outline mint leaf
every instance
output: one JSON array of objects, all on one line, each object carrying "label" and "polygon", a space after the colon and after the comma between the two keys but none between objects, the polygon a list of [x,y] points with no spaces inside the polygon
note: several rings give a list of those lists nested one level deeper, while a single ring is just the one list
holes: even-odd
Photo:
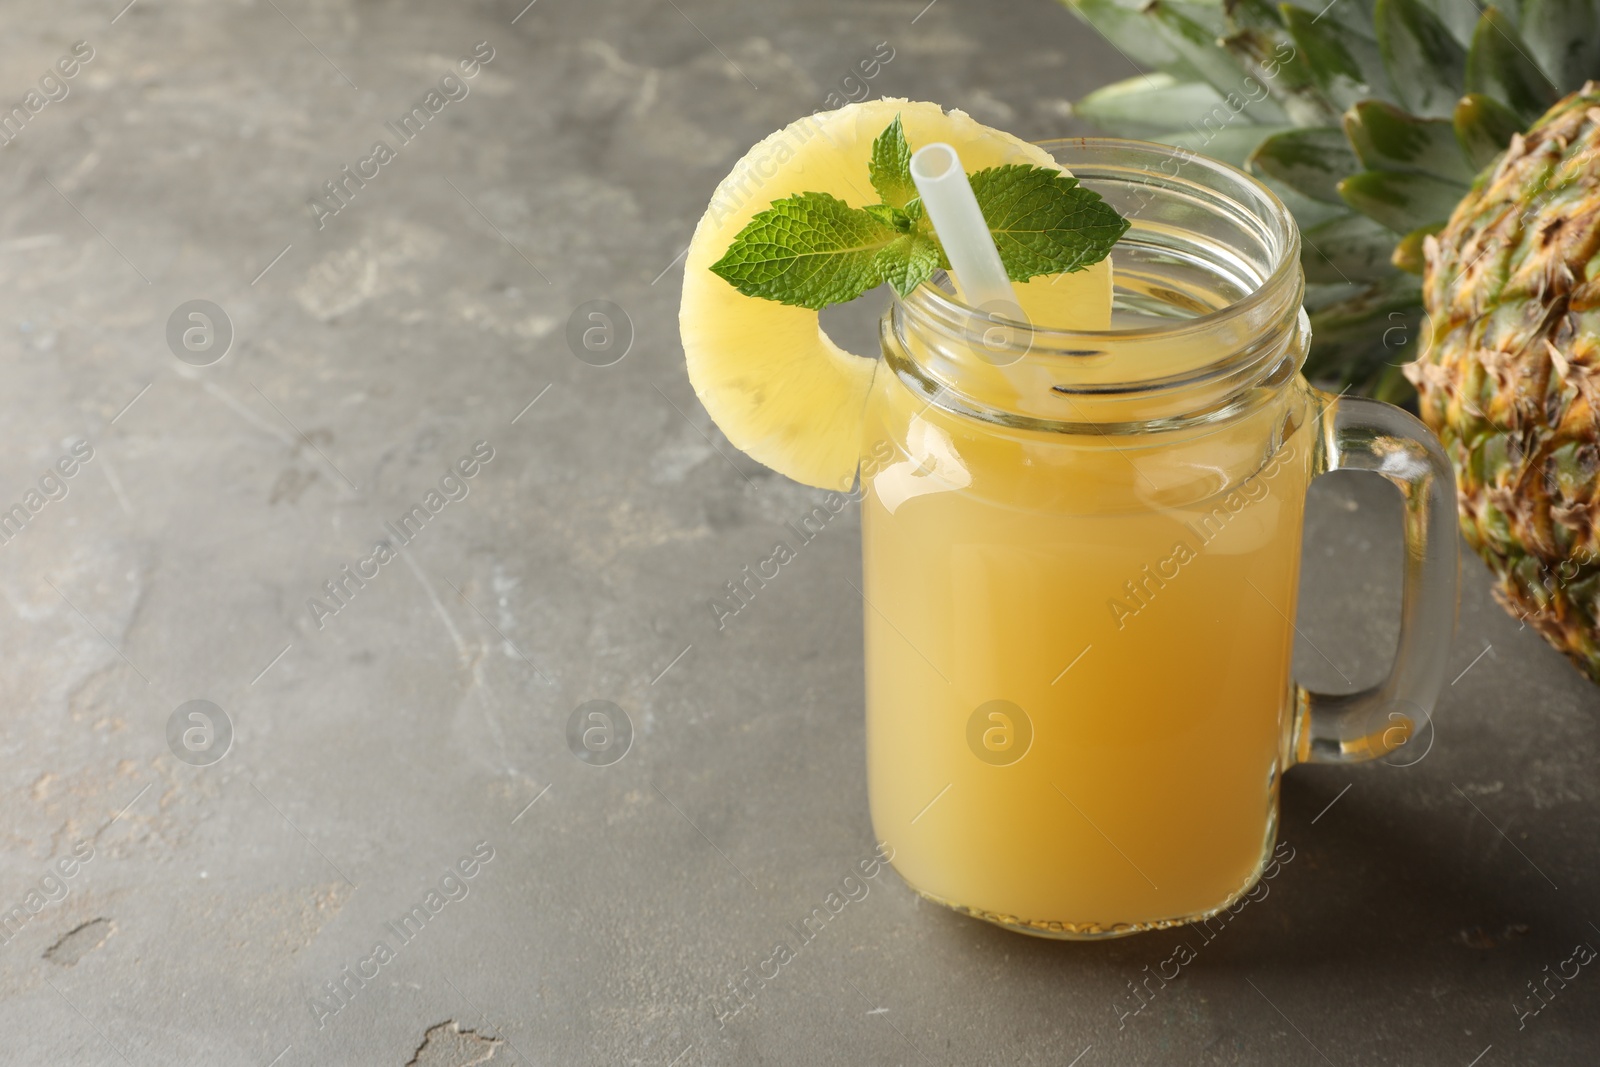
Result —
[{"label": "mint leaf", "polygon": [[942,248],[932,237],[919,233],[906,233],[887,245],[878,255],[878,264],[883,280],[891,284],[899,295],[905,297],[938,269],[945,266]]},{"label": "mint leaf", "polygon": [[880,284],[884,276],[879,254],[903,236],[893,226],[826,193],[808,192],[793,195],[760,212],[741,230],[725,255],[709,268],[745,295],[817,310],[830,304],[849,301]]},{"label": "mint leaf", "polygon": [[1014,164],[981,170],[968,177],[1010,279],[1020,282],[1041,275],[1079,271],[1105,257],[1131,224],[1094,193],[1081,187],[1076,179],[1052,168]]},{"label": "mint leaf", "polygon": [[871,183],[885,205],[900,209],[918,195],[910,170],[911,150],[905,138],[899,114],[894,120],[875,140],[869,162],[869,175]]},{"label": "mint leaf", "polygon": [[905,211],[885,204],[867,205],[863,210],[879,221],[894,228],[899,232],[906,233],[912,229],[912,220]]}]

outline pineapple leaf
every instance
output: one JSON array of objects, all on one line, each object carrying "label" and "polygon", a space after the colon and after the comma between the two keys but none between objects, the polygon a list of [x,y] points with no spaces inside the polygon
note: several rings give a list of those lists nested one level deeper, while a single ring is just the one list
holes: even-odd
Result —
[{"label": "pineapple leaf", "polygon": [[1364,38],[1370,42],[1376,41],[1370,0],[1355,4],[1331,3],[1326,0],[1288,0],[1295,8],[1306,13],[1314,22],[1335,24],[1350,33]]},{"label": "pineapple leaf", "polygon": [[1303,230],[1349,213],[1349,207],[1341,201],[1337,205],[1311,199],[1275,179],[1262,174],[1258,179],[1276,194],[1289,210]]},{"label": "pineapple leaf", "polygon": [[1404,363],[1386,362],[1371,381],[1370,394],[1374,399],[1399,407],[1409,407],[1414,408],[1417,398],[1415,387],[1404,377]]},{"label": "pineapple leaf", "polygon": [[1419,228],[1409,233],[1395,246],[1391,259],[1392,264],[1399,269],[1413,275],[1422,276],[1425,265],[1424,245],[1426,238],[1437,233],[1443,228],[1444,224],[1435,222]]},{"label": "pineapple leaf", "polygon": [[1455,107],[1452,124],[1458,141],[1471,166],[1480,170],[1485,167],[1508,146],[1512,136],[1525,128],[1517,116],[1499,102],[1481,93],[1473,93],[1463,97]]},{"label": "pineapple leaf", "polygon": [[[1275,31],[1248,29],[1233,33],[1221,41],[1222,47],[1235,58],[1281,107],[1295,125],[1307,126],[1324,125],[1335,118],[1334,110],[1319,91],[1309,64],[1296,48],[1288,34],[1280,27]],[[1247,93],[1253,91],[1248,80],[1243,86]]]},{"label": "pineapple leaf", "polygon": [[1217,46],[1217,35],[1189,15],[1200,5],[1182,5],[1176,0],[1152,0],[1144,10],[1153,22],[1157,32],[1179,57],[1200,73],[1201,78],[1221,94],[1235,113],[1242,112],[1253,122],[1265,124],[1284,124],[1288,119],[1282,108],[1268,94],[1254,100],[1245,95],[1247,72],[1233,57]]},{"label": "pineapple leaf", "polygon": [[1529,54],[1562,92],[1570,92],[1580,87],[1586,79],[1600,73],[1600,14],[1593,0],[1522,0],[1519,28]]},{"label": "pineapple leaf", "polygon": [[1375,17],[1379,48],[1399,102],[1415,115],[1448,117],[1460,93],[1466,62],[1466,52],[1435,15],[1418,0],[1376,0]]},{"label": "pineapple leaf", "polygon": [[1223,97],[1208,84],[1201,82],[1179,82],[1168,74],[1157,73],[1137,76],[1105,86],[1087,95],[1073,105],[1073,113],[1109,130],[1124,132],[1135,129],[1150,131],[1176,129],[1200,120],[1224,104]]},{"label": "pineapple leaf", "polygon": [[1463,194],[1461,186],[1431,176],[1399,172],[1368,170],[1345,178],[1338,185],[1339,194],[1351,207],[1400,235],[1409,233],[1419,225],[1446,220]]},{"label": "pineapple leaf", "polygon": [[1343,303],[1369,288],[1360,283],[1340,282],[1334,283],[1306,283],[1303,307],[1310,316],[1315,317],[1319,312]]},{"label": "pineapple leaf", "polygon": [[[1228,32],[1228,18],[1223,5],[1216,0],[1162,0],[1163,4],[1171,11],[1180,15],[1209,35],[1213,43]],[[1141,4],[1141,11],[1147,11],[1150,6],[1148,0]]]},{"label": "pineapple leaf", "polygon": [[1347,214],[1306,229],[1303,234],[1302,264],[1308,283],[1364,283],[1380,279],[1389,273],[1389,258],[1395,246],[1394,233],[1363,215]]},{"label": "pineapple leaf", "polygon": [[1255,30],[1270,33],[1283,32],[1283,20],[1274,5],[1267,0],[1224,0],[1224,10],[1234,29],[1242,31]]},{"label": "pineapple leaf", "polygon": [[1186,66],[1160,35],[1151,32],[1147,17],[1134,8],[1125,6],[1113,0],[1062,0],[1063,4],[1128,58],[1145,67],[1179,73],[1178,66]]},{"label": "pineapple leaf", "polygon": [[1498,8],[1490,5],[1484,12],[1474,33],[1465,68],[1465,87],[1470,92],[1481,92],[1505,103],[1524,123],[1532,124],[1559,96],[1555,87],[1531,59],[1515,28]]},{"label": "pineapple leaf", "polygon": [[1300,55],[1304,58],[1318,87],[1333,106],[1342,109],[1371,96],[1387,97],[1391,91],[1377,43],[1330,20],[1318,21],[1312,13],[1285,2],[1280,9]]},{"label": "pineapple leaf", "polygon": [[1238,167],[1243,167],[1247,158],[1266,137],[1293,129],[1288,126],[1259,126],[1246,123],[1236,123],[1230,127],[1191,132],[1161,134],[1158,141],[1195,151]]},{"label": "pineapple leaf", "polygon": [[1278,133],[1262,141],[1248,159],[1248,169],[1255,173],[1271,176],[1309,197],[1329,203],[1342,203],[1337,187],[1340,180],[1361,167],[1342,130],[1335,127],[1314,127]]},{"label": "pineapple leaf", "polygon": [[1336,303],[1325,305],[1310,313],[1313,334],[1318,340],[1303,370],[1309,379],[1335,378],[1342,384],[1368,384],[1388,364],[1410,362],[1421,349],[1419,335],[1421,315],[1419,279],[1403,274],[1391,274],[1388,278]]},{"label": "pineapple leaf", "polygon": [[1443,119],[1418,119],[1391,105],[1380,101],[1364,101],[1352,107],[1344,116],[1343,129],[1362,165],[1368,168],[1427,174],[1458,181],[1464,194],[1478,170],[1468,164],[1451,122]]},{"label": "pineapple leaf", "polygon": [[1434,13],[1456,41],[1464,47],[1469,45],[1483,8],[1474,0],[1422,0],[1423,4]]}]

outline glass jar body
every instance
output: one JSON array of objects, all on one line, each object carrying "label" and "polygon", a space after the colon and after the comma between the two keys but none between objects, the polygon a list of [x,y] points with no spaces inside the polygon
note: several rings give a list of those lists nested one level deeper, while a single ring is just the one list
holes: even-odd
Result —
[{"label": "glass jar body", "polygon": [[[1290,759],[1295,706],[1290,667],[1305,488],[1316,469],[1315,423],[1322,399],[1296,372],[1262,387],[1227,417],[1193,425],[1103,433],[1005,425],[931,402],[911,351],[887,320],[885,361],[870,402],[862,481],[869,785],[875,830],[894,847],[894,865],[917,891],[955,908],[1026,932],[1065,937],[1107,936],[1191,921],[1226,905],[1255,882],[1273,846],[1278,777]],[[1284,357],[1293,368],[1303,359],[1303,333]]]}]

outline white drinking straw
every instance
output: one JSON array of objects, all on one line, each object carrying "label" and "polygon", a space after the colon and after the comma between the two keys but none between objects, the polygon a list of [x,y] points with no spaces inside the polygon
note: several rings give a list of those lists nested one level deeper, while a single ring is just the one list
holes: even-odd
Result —
[{"label": "white drinking straw", "polygon": [[1021,308],[955,148],[945,143],[931,143],[914,152],[909,169],[925,210],[943,246],[963,298],[970,305],[1000,317],[1025,321]]}]

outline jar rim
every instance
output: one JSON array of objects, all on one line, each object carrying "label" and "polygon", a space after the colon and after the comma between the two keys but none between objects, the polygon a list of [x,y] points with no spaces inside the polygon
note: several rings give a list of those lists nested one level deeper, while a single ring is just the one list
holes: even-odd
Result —
[{"label": "jar rim", "polygon": [[1302,306],[1304,291],[1298,226],[1286,206],[1265,184],[1236,167],[1178,146],[1113,138],[1077,138],[1044,142],[1040,146],[1132,222],[1114,252],[1114,313],[1132,324],[1096,330],[1036,326],[969,305],[934,281],[891,303],[883,334],[885,357],[907,383],[1003,421],[1033,424],[1174,425],[1238,409],[1258,385],[1287,382],[1305,359],[1310,327]]}]

